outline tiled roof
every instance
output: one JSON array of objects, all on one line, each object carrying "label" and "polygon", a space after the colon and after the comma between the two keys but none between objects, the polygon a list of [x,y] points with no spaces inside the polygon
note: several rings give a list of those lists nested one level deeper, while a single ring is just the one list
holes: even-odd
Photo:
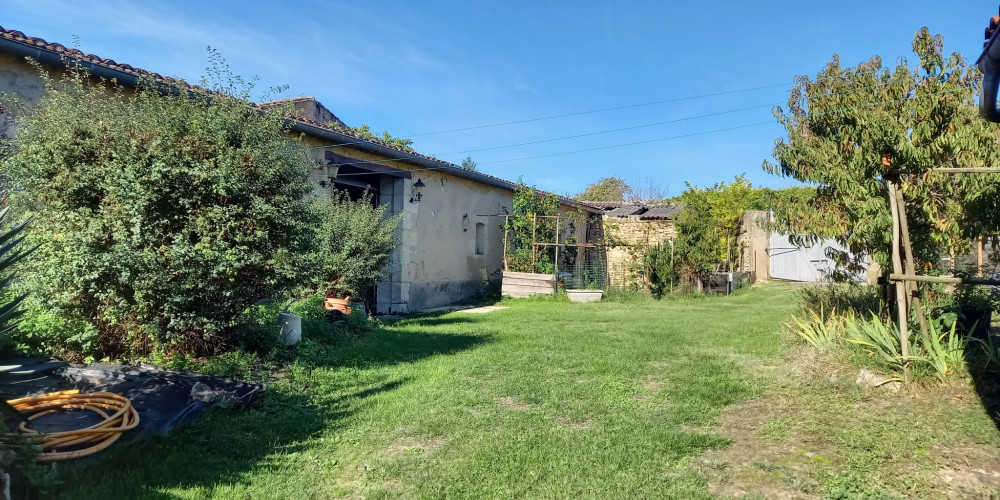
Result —
[{"label": "tiled roof", "polygon": [[581,203],[604,211],[604,216],[615,217],[637,217],[641,220],[668,219],[673,217],[680,213],[683,208],[683,204],[671,204],[649,203],[632,201],[614,202],[584,201],[579,203]]},{"label": "tiled roof", "polygon": [[[432,164],[431,168],[472,180],[500,186],[513,190],[518,184],[504,179],[479,172],[470,171],[455,164],[438,159],[434,157],[400,149],[381,141],[362,137],[347,129],[337,128],[299,117],[292,117],[293,128],[308,133],[308,128],[313,127],[347,138],[347,142],[354,146],[375,145],[383,149],[392,151],[398,157],[393,161],[414,164],[426,169],[428,162]],[[71,48],[36,37],[30,37],[19,31],[6,29],[0,25],[0,38],[22,45],[105,68],[141,79],[148,78],[162,84],[180,88],[195,89],[199,88],[180,79],[170,77]],[[305,98],[300,97],[257,104],[253,105],[263,111],[275,108],[285,101],[293,103]],[[560,196],[556,196],[565,204],[593,212],[593,207]]]},{"label": "tiled roof", "polygon": [[19,31],[6,29],[0,25],[0,38],[20,43],[32,47],[52,52],[64,57],[91,63],[126,73],[141,78],[148,78],[166,84],[183,88],[196,88],[180,79],[166,76],[153,72],[92,54],[86,53],[74,48],[70,48],[58,43],[49,42],[43,39],[29,36]]}]

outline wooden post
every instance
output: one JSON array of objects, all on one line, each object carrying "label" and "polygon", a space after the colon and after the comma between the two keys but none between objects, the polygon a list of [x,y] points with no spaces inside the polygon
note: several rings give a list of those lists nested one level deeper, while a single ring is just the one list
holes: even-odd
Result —
[{"label": "wooden post", "polygon": [[[898,315],[898,324],[901,346],[901,353],[904,359],[904,382],[909,382],[909,364],[906,360],[909,354],[908,349],[908,315],[906,285],[902,280],[895,283]],[[893,271],[898,274],[902,273],[902,266],[900,254],[900,225],[896,195],[895,184],[890,179],[886,183],[889,199],[889,203],[892,220],[892,259]]]},{"label": "wooden post", "polygon": [[[905,264],[906,273],[912,275],[916,275],[914,261],[908,227],[908,220],[905,208],[905,200],[901,190],[897,185],[895,196],[900,224],[901,240],[905,254],[906,259]],[[910,300],[909,304],[915,310],[921,331],[922,335],[926,336],[929,335],[928,324],[920,303],[919,292],[917,283],[912,281],[906,281],[907,289],[907,293]]]},{"label": "wooden post", "polygon": [[509,219],[509,215],[504,215],[504,220],[503,251],[503,271],[509,271],[507,256],[508,248],[508,235]]},{"label": "wooden post", "polygon": [[555,252],[554,271],[556,278],[556,287],[558,292],[558,288],[559,262],[559,245],[560,219],[557,215],[556,219],[555,242]]},{"label": "wooden post", "polygon": [[578,287],[582,287],[582,278],[584,262],[586,255],[586,248],[578,243],[588,244],[589,240],[586,219],[580,218],[575,225],[575,233],[577,237],[578,244],[577,249],[575,273],[574,280]]},{"label": "wooden post", "polygon": [[537,270],[536,262],[537,256],[536,257],[537,250],[536,239],[537,219],[537,215],[532,213],[533,217],[532,238],[532,267],[531,272],[536,272]]},{"label": "wooden post", "polygon": [[977,240],[977,276],[982,278],[984,271],[984,247],[983,236],[980,235]]}]

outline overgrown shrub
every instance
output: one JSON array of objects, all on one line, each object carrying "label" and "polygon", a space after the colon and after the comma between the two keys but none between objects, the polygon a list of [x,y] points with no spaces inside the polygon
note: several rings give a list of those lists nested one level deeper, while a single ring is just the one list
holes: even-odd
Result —
[{"label": "overgrown shrub", "polygon": [[643,262],[648,270],[648,278],[651,293],[657,298],[661,298],[671,290],[671,284],[675,281],[674,266],[672,251],[669,243],[665,242],[651,245],[644,252]]},{"label": "overgrown shrub", "polygon": [[318,248],[318,257],[321,280],[315,284],[317,290],[327,296],[364,298],[364,294],[382,278],[395,245],[394,239],[401,215],[386,216],[387,205],[374,206],[371,194],[367,193],[359,200],[352,201],[346,193],[335,193],[329,209],[324,211]]},{"label": "overgrown shrub", "polygon": [[96,331],[100,353],[113,356],[144,355],[160,349],[201,354],[213,353],[239,345],[239,316],[256,301],[291,290],[303,277],[302,257],[312,251],[315,212],[303,197],[312,191],[307,158],[286,135],[280,116],[259,113],[248,102],[251,85],[208,83],[213,90],[182,90],[177,96],[144,84],[134,92],[109,82],[93,83],[82,71],[70,71],[55,80],[43,75],[46,91],[34,111],[19,119],[14,154],[3,161],[3,172],[21,188],[14,201],[36,220],[29,231],[29,241],[43,244],[24,272],[20,289],[33,291],[37,306],[69,322],[86,322]]}]

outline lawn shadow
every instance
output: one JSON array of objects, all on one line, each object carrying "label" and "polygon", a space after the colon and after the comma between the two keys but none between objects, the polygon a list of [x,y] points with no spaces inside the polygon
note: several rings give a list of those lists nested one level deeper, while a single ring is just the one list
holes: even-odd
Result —
[{"label": "lawn shadow", "polygon": [[[983,354],[981,344],[977,342],[969,342],[966,347],[966,356],[969,374],[973,382],[975,391],[979,398],[983,409],[1000,432],[1000,374],[996,371],[1000,367],[992,366],[988,369],[983,367],[984,363],[982,362]],[[1000,341],[1000,337],[994,339]]]},{"label": "lawn shadow", "polygon": [[365,368],[403,363],[412,363],[431,356],[448,355],[475,348],[490,341],[490,337],[485,335],[431,333],[403,328],[378,329],[360,340],[340,346],[336,358],[327,360],[315,360],[317,366],[341,366],[355,368]]},{"label": "lawn shadow", "polygon": [[[163,490],[178,488],[197,490],[196,496],[211,496],[216,488],[251,483],[250,475],[275,463],[275,457],[295,453],[313,445],[311,441],[339,428],[343,419],[360,410],[371,397],[397,389],[409,380],[386,380],[358,387],[353,393],[317,405],[306,394],[290,394],[269,390],[250,406],[239,409],[215,409],[199,422],[176,429],[168,436],[156,437],[133,445],[112,447],[104,452],[105,458],[99,463],[85,466],[64,468],[62,475],[66,486],[60,494],[67,498],[147,498],[170,499],[178,497]],[[100,488],[94,488],[94,477],[100,478]]]}]

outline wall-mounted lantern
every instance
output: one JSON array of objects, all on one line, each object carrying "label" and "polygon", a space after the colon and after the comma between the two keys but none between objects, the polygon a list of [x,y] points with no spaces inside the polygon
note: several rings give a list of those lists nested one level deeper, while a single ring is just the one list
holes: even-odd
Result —
[{"label": "wall-mounted lantern", "polygon": [[418,203],[422,200],[422,195],[421,190],[425,185],[422,180],[418,178],[417,182],[412,185],[413,190],[413,194],[410,199],[410,203]]},{"label": "wall-mounted lantern", "polygon": [[470,220],[468,214],[464,214],[462,220],[463,232],[467,232],[470,224]]}]

